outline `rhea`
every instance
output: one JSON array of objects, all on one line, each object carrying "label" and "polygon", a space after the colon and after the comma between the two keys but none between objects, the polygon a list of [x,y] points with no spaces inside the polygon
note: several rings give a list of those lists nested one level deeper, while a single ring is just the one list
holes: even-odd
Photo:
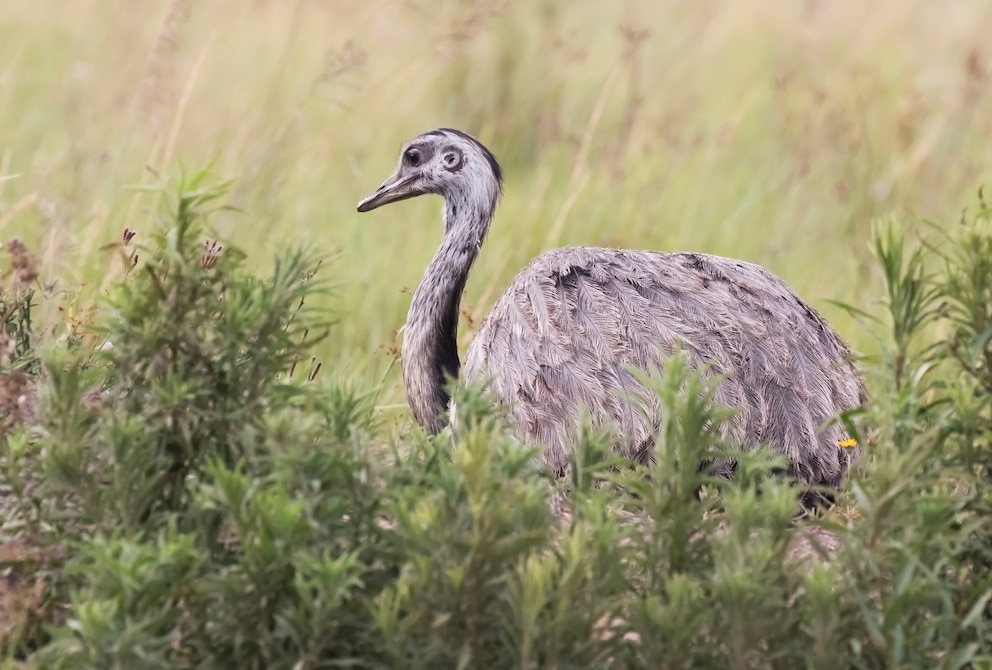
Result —
[{"label": "rhea", "polygon": [[[700,253],[668,253],[592,247],[565,247],[541,253],[518,273],[475,333],[462,370],[456,343],[461,299],[471,269],[488,234],[502,191],[502,171],[494,155],[476,139],[458,130],[443,128],[421,134],[403,147],[395,173],[358,205],[359,213],[428,193],[444,197],[444,235],[413,297],[403,331],[402,368],[408,403],[417,422],[430,433],[439,433],[448,422],[450,378],[483,379],[494,400],[507,409],[513,429],[523,441],[541,449],[543,461],[553,472],[563,473],[583,416],[590,416],[616,433],[615,449],[630,460],[649,461],[661,410],[634,371],[654,372],[676,347],[719,379],[715,401],[739,410],[721,430],[730,443],[749,450],[766,443],[787,460],[789,475],[799,484],[834,487],[841,484],[856,450],[837,417],[863,403],[865,386],[848,347],[829,325],[774,273],[756,264]],[[732,477],[734,462],[715,465],[717,475]]]}]

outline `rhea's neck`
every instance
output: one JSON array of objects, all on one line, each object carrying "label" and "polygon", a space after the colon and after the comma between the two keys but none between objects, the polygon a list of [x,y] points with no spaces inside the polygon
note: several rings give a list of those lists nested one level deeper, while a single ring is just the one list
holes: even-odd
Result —
[{"label": "rhea's neck", "polygon": [[404,381],[409,404],[418,423],[431,433],[438,433],[446,424],[450,395],[447,384],[458,377],[460,364],[457,346],[457,332],[461,298],[472,266],[476,259],[491,222],[495,200],[484,202],[448,197],[445,207],[445,231],[443,239],[413,297],[404,330],[402,361]]}]

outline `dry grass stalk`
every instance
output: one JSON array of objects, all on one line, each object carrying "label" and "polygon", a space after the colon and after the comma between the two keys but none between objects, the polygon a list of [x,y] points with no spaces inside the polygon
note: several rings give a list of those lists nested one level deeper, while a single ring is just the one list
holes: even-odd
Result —
[{"label": "dry grass stalk", "polygon": [[156,136],[160,136],[164,128],[167,111],[172,108],[175,95],[175,56],[177,51],[179,34],[189,14],[188,0],[173,0],[163,22],[162,27],[149,55],[142,80],[138,88],[138,96],[137,109],[141,119],[145,120]]}]

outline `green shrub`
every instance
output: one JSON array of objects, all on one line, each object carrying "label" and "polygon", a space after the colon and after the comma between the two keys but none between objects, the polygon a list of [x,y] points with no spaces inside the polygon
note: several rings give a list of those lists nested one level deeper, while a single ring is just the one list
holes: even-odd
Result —
[{"label": "green shrub", "polygon": [[872,245],[888,289],[880,310],[865,310],[882,355],[870,362],[874,395],[862,418],[865,456],[829,514],[796,521],[794,489],[773,475],[777,464],[764,452],[741,456],[734,482],[713,481],[697,465],[720,448],[718,429],[728,410],[714,405],[712,382],[673,356],[663,378],[650,380],[665,411],[653,465],[630,467],[608,453],[606,437],[590,430],[576,446],[568,478],[549,482],[475,388],[456,388],[459,428],[436,437],[390,429],[376,419],[374,391],[343,384],[331,374],[290,373],[329,326],[309,297],[328,288],[312,273],[317,260],[301,252],[281,252],[265,281],[245,273],[239,253],[202,242],[211,211],[223,193],[196,173],[165,193],[164,219],[140,249],[128,238],[124,258],[131,268],[97,313],[94,347],[43,345],[40,417],[4,437],[3,470],[9,480],[37,473],[37,485],[13,487],[34,543],[60,549],[50,581],[47,627],[26,629],[7,649],[44,668],[798,668],[980,667],[992,661],[992,496],[989,492],[992,424],[992,217],[984,205],[936,243],[910,247],[894,223],[877,227]]}]

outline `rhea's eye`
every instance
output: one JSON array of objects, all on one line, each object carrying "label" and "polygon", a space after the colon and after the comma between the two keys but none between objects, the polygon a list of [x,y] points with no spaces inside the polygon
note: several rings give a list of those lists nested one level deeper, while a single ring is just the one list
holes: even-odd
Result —
[{"label": "rhea's eye", "polygon": [[412,167],[417,167],[421,164],[422,156],[419,150],[412,148],[404,152],[403,160],[406,165]]},{"label": "rhea's eye", "polygon": [[449,151],[444,154],[442,158],[443,163],[446,168],[451,169],[458,167],[461,162],[461,155],[455,151]]}]

